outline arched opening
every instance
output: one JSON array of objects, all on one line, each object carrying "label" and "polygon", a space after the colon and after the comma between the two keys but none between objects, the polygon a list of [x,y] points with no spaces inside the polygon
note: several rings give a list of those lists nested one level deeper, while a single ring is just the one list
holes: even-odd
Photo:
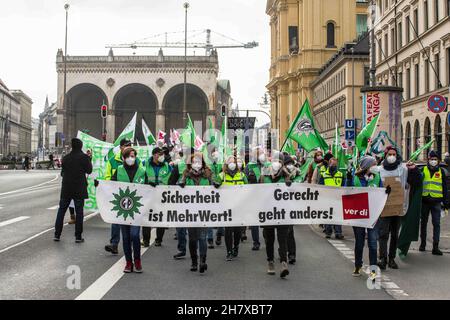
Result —
[{"label": "arched opening", "polygon": [[439,157],[442,157],[442,144],[443,140],[442,127],[441,119],[439,115],[436,115],[434,127],[435,144],[437,153],[438,153]]},{"label": "arched opening", "polygon": [[334,48],[336,47],[335,42],[335,24],[332,22],[328,22],[326,27],[327,31],[327,43],[326,47],[329,48]]},{"label": "arched opening", "polygon": [[406,144],[405,149],[406,159],[409,159],[411,155],[411,127],[409,122],[407,122],[406,129],[406,138],[405,136]]},{"label": "arched opening", "polygon": [[[187,122],[183,118],[183,96],[184,86],[182,83],[171,88],[166,94],[163,101],[163,107],[165,114],[165,130],[185,128]],[[187,88],[186,111],[189,115],[193,123],[197,122],[201,122],[202,126],[202,131],[206,128],[206,119],[209,108],[208,98],[202,89],[192,84],[187,84]],[[197,132],[197,134],[202,134],[203,132]]]},{"label": "arched opening", "polygon": [[414,126],[414,151],[418,150],[420,147],[420,125],[418,120],[416,120]]},{"label": "arched opening", "polygon": [[113,106],[115,114],[115,137],[117,137],[131,120],[136,111],[137,113],[136,128],[135,139],[141,144],[145,144],[145,139],[142,130],[142,120],[143,118],[154,135],[156,134],[156,112],[158,108],[158,102],[155,93],[148,87],[141,84],[135,83],[133,84],[129,84],[121,88],[115,95]]},{"label": "arched opening", "polygon": [[[431,128],[430,119],[427,117],[425,121],[424,132],[424,143],[426,144],[430,142],[432,138],[431,137]],[[425,160],[430,150],[430,148],[429,148],[425,151],[426,153],[424,156]]]},{"label": "arched opening", "polygon": [[101,108],[102,104],[108,105],[108,101],[105,92],[94,84],[84,83],[72,87],[67,93],[67,103],[66,103],[68,114],[67,133],[69,136],[65,137],[67,141],[76,136],[78,131],[83,131],[98,139],[102,139],[102,127]]}]

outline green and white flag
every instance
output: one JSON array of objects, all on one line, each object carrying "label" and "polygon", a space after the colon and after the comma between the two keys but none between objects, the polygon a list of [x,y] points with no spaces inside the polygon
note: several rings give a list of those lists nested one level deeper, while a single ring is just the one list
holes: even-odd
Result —
[{"label": "green and white flag", "polygon": [[377,115],[377,116],[373,118],[369,124],[365,126],[357,136],[356,139],[356,145],[359,151],[361,152],[365,152],[368,147],[369,143],[373,142],[369,140],[373,139],[373,137],[374,133],[377,128],[378,118],[379,120],[379,115]]},{"label": "green and white flag", "polygon": [[136,112],[132,119],[119,136],[115,141],[114,144],[115,147],[119,146],[122,139],[127,139],[134,142],[136,124],[137,114],[137,112]]},{"label": "green and white flag", "polygon": [[287,139],[287,140],[284,146],[281,151],[284,152],[286,152],[291,155],[295,155],[296,153],[296,152],[291,139]]},{"label": "green and white flag", "polygon": [[320,134],[315,128],[314,122],[310,106],[308,100],[306,100],[296,118],[292,124],[288,132],[286,139],[291,139],[297,142],[306,152],[310,152],[315,149],[320,148],[325,151],[324,147],[327,148],[326,144]]},{"label": "green and white flag", "polygon": [[429,149],[432,145],[434,143],[435,139],[432,139],[432,140],[423,146],[421,147],[417,150],[411,155],[409,160],[411,161],[415,161],[424,150]]},{"label": "green and white flag", "polygon": [[156,140],[150,129],[148,127],[144,119],[142,119],[142,128],[145,139],[146,142],[148,146],[152,145],[156,143]]},{"label": "green and white flag", "polygon": [[188,115],[188,120],[186,128],[185,128],[180,136],[180,141],[185,145],[183,146],[189,147],[191,148],[195,146],[195,142],[196,136],[195,130],[189,114]]}]

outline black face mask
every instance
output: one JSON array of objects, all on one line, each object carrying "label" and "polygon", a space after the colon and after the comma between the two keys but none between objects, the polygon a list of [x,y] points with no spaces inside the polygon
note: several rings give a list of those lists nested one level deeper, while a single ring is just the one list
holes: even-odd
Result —
[{"label": "black face mask", "polygon": [[329,169],[330,173],[332,174],[336,173],[337,169],[337,166],[333,165],[334,166],[330,166]]}]

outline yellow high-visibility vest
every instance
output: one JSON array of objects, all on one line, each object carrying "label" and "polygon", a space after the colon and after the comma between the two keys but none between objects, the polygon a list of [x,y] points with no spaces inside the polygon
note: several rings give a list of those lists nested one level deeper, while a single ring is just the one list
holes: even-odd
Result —
[{"label": "yellow high-visibility vest", "polygon": [[439,167],[439,170],[435,172],[432,177],[429,168],[428,167],[424,167],[423,171],[424,175],[423,180],[423,189],[422,196],[424,197],[429,196],[433,198],[442,198],[443,196],[442,174],[444,173],[442,171]]}]

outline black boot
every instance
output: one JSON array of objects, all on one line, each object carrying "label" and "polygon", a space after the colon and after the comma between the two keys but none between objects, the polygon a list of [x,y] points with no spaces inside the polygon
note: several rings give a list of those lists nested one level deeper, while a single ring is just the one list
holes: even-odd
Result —
[{"label": "black boot", "polygon": [[199,272],[202,273],[203,273],[207,270],[206,257],[207,256],[202,256],[201,259]]},{"label": "black boot", "polygon": [[426,239],[425,241],[423,240],[422,240],[420,245],[419,247],[419,251],[424,252],[426,249]]},{"label": "black boot", "polygon": [[435,255],[442,256],[443,254],[441,250],[439,248],[439,242],[433,242],[433,247],[432,254]]},{"label": "black boot", "polygon": [[391,259],[390,257],[389,262],[388,264],[389,268],[394,269],[399,269],[399,268],[394,259],[392,257]]},{"label": "black boot", "polygon": [[198,270],[198,259],[197,255],[191,255],[192,263],[190,271],[195,272]]},{"label": "black boot", "polygon": [[380,269],[382,270],[386,270],[387,261],[385,260],[388,260],[384,257],[380,258],[380,259],[377,264]]}]

